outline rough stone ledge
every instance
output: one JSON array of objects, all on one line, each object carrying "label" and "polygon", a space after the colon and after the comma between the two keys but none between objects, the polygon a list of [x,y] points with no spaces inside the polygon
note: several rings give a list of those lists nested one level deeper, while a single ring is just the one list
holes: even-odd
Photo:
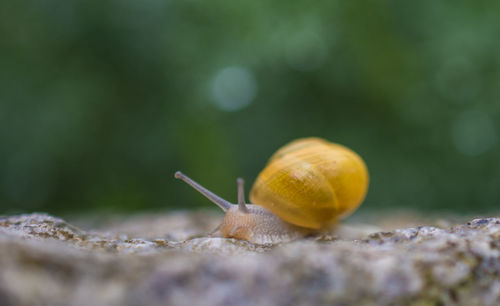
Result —
[{"label": "rough stone ledge", "polygon": [[[500,218],[475,219],[465,224],[442,228],[427,226],[372,233],[356,240],[343,239],[327,236],[274,246],[260,246],[232,239],[204,237],[190,237],[182,233],[182,229],[168,224],[195,225],[198,213],[179,213],[166,217],[165,232],[161,235],[144,238],[128,233],[119,225],[98,231],[84,231],[58,218],[43,214],[0,217],[0,305],[259,305],[500,305]],[[126,221],[131,225],[156,226],[146,218]],[[171,239],[185,236],[184,240]],[[212,226],[211,221],[203,226]]]}]

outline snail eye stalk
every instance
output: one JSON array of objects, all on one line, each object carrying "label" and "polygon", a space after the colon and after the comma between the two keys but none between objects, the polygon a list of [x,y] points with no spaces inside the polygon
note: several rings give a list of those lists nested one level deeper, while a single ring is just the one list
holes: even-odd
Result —
[{"label": "snail eye stalk", "polygon": [[202,186],[178,170],[175,174],[175,178],[183,180],[185,182],[191,186],[211,201],[221,208],[224,212],[228,211],[233,204],[218,196],[212,192]]},{"label": "snail eye stalk", "polygon": [[249,211],[247,207],[246,206],[244,190],[244,181],[242,178],[238,178],[237,180],[238,198],[238,208],[241,212],[248,213]]}]

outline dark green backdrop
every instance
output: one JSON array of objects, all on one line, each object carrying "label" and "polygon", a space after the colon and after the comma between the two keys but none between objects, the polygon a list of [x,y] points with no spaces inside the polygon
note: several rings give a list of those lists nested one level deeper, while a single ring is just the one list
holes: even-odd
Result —
[{"label": "dark green backdrop", "polygon": [[179,168],[225,198],[236,199],[235,178],[242,175],[251,184],[272,153],[287,141],[304,136],[320,136],[349,146],[366,159],[371,175],[370,190],[363,209],[391,208],[448,209],[457,213],[497,209],[500,199],[500,17],[500,2],[442,1],[173,1],[148,0],[82,1],[0,1],[0,213],[43,211],[52,213],[173,209],[212,205],[172,176]]}]

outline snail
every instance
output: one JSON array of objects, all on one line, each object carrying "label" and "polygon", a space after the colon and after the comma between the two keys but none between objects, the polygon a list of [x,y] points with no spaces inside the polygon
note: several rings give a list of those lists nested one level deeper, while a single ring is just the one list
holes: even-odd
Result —
[{"label": "snail", "polygon": [[220,233],[221,237],[241,239],[258,244],[270,244],[289,241],[324,231],[332,227],[338,220],[347,216],[359,206],[366,196],[369,180],[367,168],[361,157],[347,147],[318,138],[311,137],[294,140],[281,148],[271,157],[267,165],[258,176],[250,192],[250,199],[253,204],[247,204],[245,200],[243,179],[237,178],[238,200],[237,204],[233,204],[216,195],[179,171],[175,173],[175,178],[183,180],[221,208],[225,213],[222,223],[213,231]]}]

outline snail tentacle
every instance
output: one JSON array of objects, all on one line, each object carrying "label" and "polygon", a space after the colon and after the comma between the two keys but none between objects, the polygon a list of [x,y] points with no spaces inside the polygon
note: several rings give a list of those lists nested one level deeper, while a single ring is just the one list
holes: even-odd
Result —
[{"label": "snail tentacle", "polygon": [[242,227],[238,225],[234,227],[233,227],[231,231],[230,231],[228,235],[230,236],[228,237],[232,237],[236,232],[238,230]]},{"label": "snail tentacle", "polygon": [[238,197],[238,208],[241,212],[246,213],[250,212],[246,206],[244,191],[244,179],[240,178],[237,179]]},{"label": "snail tentacle", "polygon": [[233,204],[225,200],[202,186],[178,170],[175,174],[175,178],[180,179],[187,183],[218,206],[225,212],[229,210]]},{"label": "snail tentacle", "polygon": [[220,230],[221,224],[219,224],[216,228],[207,234],[208,237],[211,237]]}]

